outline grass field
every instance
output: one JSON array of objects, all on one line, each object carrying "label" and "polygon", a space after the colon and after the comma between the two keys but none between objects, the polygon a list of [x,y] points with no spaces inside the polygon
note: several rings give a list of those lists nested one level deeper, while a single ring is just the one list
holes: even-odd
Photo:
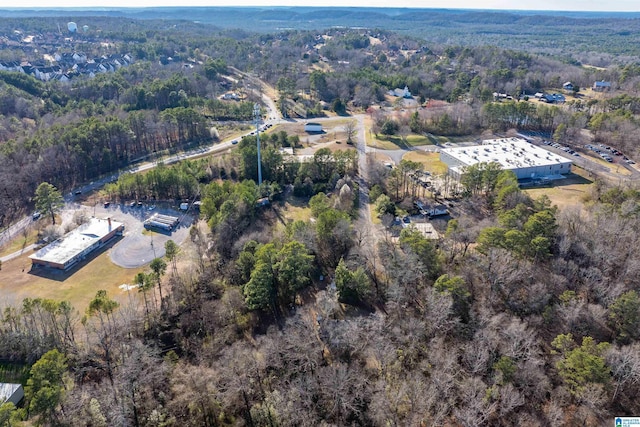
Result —
[{"label": "grass field", "polygon": [[439,153],[429,153],[421,151],[412,151],[405,154],[402,159],[404,159],[420,163],[424,165],[424,169],[436,175],[443,174],[447,172],[447,167],[444,163],[440,161]]},{"label": "grass field", "polygon": [[285,218],[291,221],[296,221],[300,220],[305,222],[309,220],[311,216],[311,210],[308,205],[308,201],[306,199],[294,197],[290,197],[285,204],[283,211]]},{"label": "grass field", "polygon": [[20,304],[24,298],[47,298],[59,301],[66,300],[82,313],[98,290],[105,289],[112,298],[123,302],[127,297],[127,293],[118,288],[121,284],[130,284],[136,274],[145,268],[131,269],[125,269],[117,266],[110,261],[107,248],[100,253],[94,258],[76,267],[67,273],[52,271],[37,270],[31,273],[31,262],[27,254],[3,263],[0,273],[0,304]]},{"label": "grass field", "polygon": [[406,141],[399,136],[390,136],[378,135],[377,138],[374,134],[369,142],[368,140],[370,146],[376,148],[389,150],[402,149],[414,146],[428,145],[438,141],[437,137],[430,137],[414,134],[406,136]]},{"label": "grass field", "polygon": [[591,190],[593,182],[577,174],[573,174],[564,180],[558,181],[554,186],[548,187],[525,189],[523,191],[535,199],[545,194],[551,200],[552,204],[557,206],[561,209],[572,206],[578,206],[583,204],[586,197]]},{"label": "grass field", "polygon": [[29,229],[26,237],[22,234],[17,237],[11,242],[5,246],[0,249],[0,257],[19,251],[25,247],[30,245],[36,243],[38,232],[35,228]]}]

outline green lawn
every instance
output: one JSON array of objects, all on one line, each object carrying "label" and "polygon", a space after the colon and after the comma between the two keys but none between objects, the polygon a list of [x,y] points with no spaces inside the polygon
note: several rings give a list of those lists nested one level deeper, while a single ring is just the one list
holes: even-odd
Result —
[{"label": "green lawn", "polygon": [[414,146],[418,146],[434,144],[434,139],[426,136],[414,134],[411,134],[406,137],[406,140],[399,136],[395,135],[391,135],[387,136],[383,135],[373,136],[369,144],[371,147],[388,150],[405,149]]},{"label": "green lawn", "polygon": [[[26,254],[3,264],[0,273],[0,293],[8,301],[18,305],[25,297],[36,298],[48,298],[58,301],[67,300],[82,314],[98,290],[103,289],[108,290],[109,296],[123,303],[129,298],[128,294],[117,287],[123,284],[131,284],[136,273],[146,268],[124,269],[112,263],[107,250],[99,253],[96,257],[85,262],[66,273],[41,271],[36,270],[34,274],[30,272],[31,263]],[[138,294],[137,290],[132,290],[133,296]]]},{"label": "green lawn", "polygon": [[38,233],[36,228],[32,228],[28,230],[28,233],[26,239],[23,233],[15,238],[7,245],[0,249],[0,257],[8,255],[13,253],[19,251],[25,247],[30,245],[36,242]]},{"label": "green lawn", "polygon": [[428,153],[420,151],[414,151],[406,153],[402,158],[408,160],[423,164],[425,170],[430,171],[432,174],[439,175],[446,173],[447,169],[446,165],[440,161],[439,153]]}]

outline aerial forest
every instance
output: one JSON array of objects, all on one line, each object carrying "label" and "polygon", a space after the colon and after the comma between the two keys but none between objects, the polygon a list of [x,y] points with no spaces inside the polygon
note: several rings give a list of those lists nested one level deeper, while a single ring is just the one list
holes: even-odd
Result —
[{"label": "aerial forest", "polygon": [[[407,133],[474,140],[486,134],[509,135],[519,132],[576,146],[592,141],[614,147],[632,158],[640,158],[640,62],[631,47],[623,53],[604,42],[599,53],[585,47],[569,60],[566,53],[525,51],[522,45],[448,43],[407,32],[363,28],[293,29],[267,32],[227,29],[191,22],[89,16],[90,31],[61,46],[66,53],[131,55],[131,63],[113,72],[58,81],[42,81],[23,73],[0,70],[0,224],[3,228],[34,210],[34,192],[45,181],[67,195],[78,185],[113,176],[103,190],[110,200],[183,200],[198,194],[200,213],[183,245],[169,241],[147,270],[130,277],[137,288],[126,302],[101,289],[99,276],[87,307],[75,307],[65,300],[33,298],[2,306],[0,317],[0,374],[15,366],[25,387],[24,404],[0,406],[0,427],[35,426],[498,426],[607,425],[616,416],[640,414],[640,253],[640,188],[637,182],[594,179],[578,206],[556,206],[544,195],[534,197],[519,187],[515,174],[488,165],[466,169],[454,198],[455,214],[436,241],[408,227],[394,234],[389,224],[410,208],[419,188],[411,181],[423,165],[404,160],[390,170],[372,158],[363,158],[345,141],[338,150],[319,149],[306,161],[287,161],[280,149],[300,147],[300,137],[277,130],[260,135],[264,183],[258,185],[256,136],[244,136],[225,154],[162,165],[163,156],[214,145],[253,128],[253,105],[261,102],[260,80],[285,118],[366,115],[372,134],[406,138]],[[52,23],[32,17],[0,20],[2,40],[11,40],[15,31],[44,38],[59,31]],[[0,43],[0,63],[40,59],[37,53]],[[565,104],[532,102],[537,92],[560,92],[569,80],[576,88]],[[388,92],[406,86],[420,107],[408,113],[390,99]],[[283,218],[281,207],[290,196],[309,209],[309,217]],[[585,100],[579,93],[604,79],[612,84],[612,93]],[[127,173],[132,165],[152,161],[160,165],[144,174]],[[226,103],[223,95],[234,93],[239,99]],[[598,54],[601,63],[583,63]],[[362,214],[376,218],[372,228]],[[365,183],[360,167],[369,167]]]}]

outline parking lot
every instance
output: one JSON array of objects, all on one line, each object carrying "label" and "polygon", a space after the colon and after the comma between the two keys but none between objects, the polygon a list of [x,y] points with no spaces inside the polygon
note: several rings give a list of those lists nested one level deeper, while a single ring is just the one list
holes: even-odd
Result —
[{"label": "parking lot", "polygon": [[[180,245],[188,235],[190,227],[194,219],[192,215],[187,215],[167,206],[138,202],[130,202],[125,204],[115,204],[111,203],[93,207],[96,217],[110,217],[125,224],[124,238],[112,248],[109,255],[112,262],[117,265],[126,268],[136,268],[147,264],[155,258],[164,256],[165,252],[164,245],[169,239]],[[163,232],[145,229],[142,222],[156,212],[166,215],[176,216],[180,218],[178,226],[170,232]]]}]

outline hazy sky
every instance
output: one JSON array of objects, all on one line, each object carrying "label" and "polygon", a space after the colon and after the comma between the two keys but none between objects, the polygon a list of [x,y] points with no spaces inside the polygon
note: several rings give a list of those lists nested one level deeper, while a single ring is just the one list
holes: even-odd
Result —
[{"label": "hazy sky", "polygon": [[58,7],[143,7],[166,6],[319,6],[354,6],[387,7],[461,8],[478,9],[510,9],[533,10],[586,11],[640,11],[640,0],[617,0],[610,2],[598,0],[482,0],[338,0],[22,0],[11,2],[11,8],[20,7],[28,8],[37,7],[53,8]]}]

